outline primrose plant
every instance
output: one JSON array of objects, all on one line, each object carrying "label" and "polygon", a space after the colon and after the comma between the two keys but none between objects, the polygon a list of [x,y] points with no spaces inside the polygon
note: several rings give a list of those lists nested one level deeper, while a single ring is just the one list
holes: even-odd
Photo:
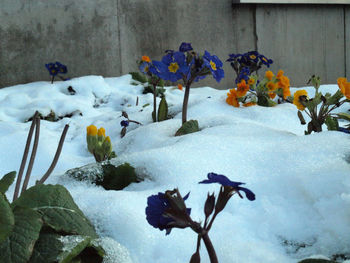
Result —
[{"label": "primrose plant", "polygon": [[[179,130],[176,135],[180,135],[199,130],[197,121],[190,121],[186,125],[187,119],[187,110],[190,88],[193,83],[205,78],[208,75],[212,75],[218,83],[224,76],[224,72],[222,68],[223,64],[217,56],[212,55],[206,50],[203,55],[201,55],[194,51],[190,43],[183,42],[180,46],[178,51],[171,50],[167,50],[161,61],[153,61],[151,66],[149,67],[153,74],[166,81],[176,82],[182,80],[185,90],[182,111],[182,126]],[[187,132],[180,129],[187,127],[191,127],[192,130]]]},{"label": "primrose plant", "polygon": [[45,64],[46,69],[48,70],[51,77],[51,83],[53,83],[55,77],[57,76],[61,78],[63,80],[68,80],[68,79],[61,76],[58,74],[65,74],[68,72],[67,67],[67,66],[62,64],[59,62],[54,62],[56,63],[51,63]]},{"label": "primrose plant", "polygon": [[159,230],[166,230],[166,235],[170,234],[171,230],[174,228],[185,228],[189,227],[198,234],[196,252],[191,256],[190,263],[200,263],[200,256],[199,251],[202,238],[205,244],[211,263],[218,263],[217,255],[208,234],[216,217],[225,207],[230,198],[237,193],[240,198],[244,198],[240,192],[244,192],[249,201],[255,200],[255,194],[250,190],[241,186],[243,183],[229,180],[226,176],[213,173],[209,173],[207,181],[206,179],[198,183],[203,184],[217,183],[221,184],[220,190],[217,199],[214,194],[208,194],[204,207],[205,220],[203,226],[198,222],[193,221],[190,215],[191,213],[191,209],[186,207],[185,200],[189,197],[189,193],[183,197],[181,195],[177,189],[165,191],[165,193],[160,193],[148,197],[147,204],[145,211],[148,223]]},{"label": "primrose plant", "polygon": [[87,127],[87,143],[88,151],[93,154],[94,158],[95,158],[96,162],[102,162],[106,160],[110,160],[112,158],[116,157],[115,153],[112,150],[112,146],[111,141],[109,136],[105,137],[105,129],[102,127],[98,129],[95,125],[91,125]]},{"label": "primrose plant", "polygon": [[[293,103],[298,109],[298,116],[300,121],[302,125],[307,124],[303,116],[302,112],[305,112],[311,120],[308,122],[307,129],[305,132],[306,135],[315,132],[322,132],[322,125],[326,124],[328,130],[339,130],[338,118],[342,118],[342,114],[332,114],[331,112],[335,109],[339,107],[344,103],[350,101],[350,84],[346,78],[338,78],[337,83],[338,81],[339,90],[332,95],[329,92],[324,95],[319,91],[321,81],[319,77],[313,75],[308,83],[312,83],[315,89],[315,96],[309,99],[307,91],[303,89],[295,92],[294,95]],[[345,95],[345,99],[341,100],[344,96]],[[346,120],[346,113],[345,118]]]},{"label": "primrose plant", "polygon": [[245,77],[240,79],[240,81],[237,85],[237,88],[230,89],[229,93],[227,95],[226,102],[230,105],[235,107],[239,107],[241,102],[245,107],[256,105],[257,104],[261,106],[273,106],[277,104],[273,99],[277,96],[281,99],[280,100],[286,101],[291,94],[290,89],[290,81],[288,77],[284,75],[284,71],[279,70],[276,76],[272,71],[266,71],[263,79],[260,82],[257,75],[253,75],[247,76],[247,81]]}]

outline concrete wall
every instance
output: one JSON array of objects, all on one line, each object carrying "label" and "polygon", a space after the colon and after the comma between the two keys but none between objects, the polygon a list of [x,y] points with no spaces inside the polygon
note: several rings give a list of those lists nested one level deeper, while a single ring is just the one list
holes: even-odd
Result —
[{"label": "concrete wall", "polygon": [[[70,77],[89,75],[117,76],[137,70],[136,61],[143,55],[148,55],[153,59],[160,60],[165,49],[177,49],[181,42],[191,42],[196,51],[202,52],[206,50],[217,55],[224,62],[230,53],[241,53],[255,49],[274,60],[272,70],[284,69],[286,75],[290,77],[293,86],[304,85],[312,73],[320,75],[324,83],[335,83],[338,76],[350,76],[350,5],[256,5],[232,4],[232,0],[200,0],[196,1],[180,0],[175,1],[171,0],[101,0],[97,1],[83,0],[1,0],[0,13],[0,88],[16,84],[50,79],[44,65],[49,62],[59,61],[67,65]],[[199,83],[199,86],[209,85],[217,88],[226,89],[231,88],[235,77],[234,72],[226,61],[224,68],[226,77],[218,85],[211,77]]]}]

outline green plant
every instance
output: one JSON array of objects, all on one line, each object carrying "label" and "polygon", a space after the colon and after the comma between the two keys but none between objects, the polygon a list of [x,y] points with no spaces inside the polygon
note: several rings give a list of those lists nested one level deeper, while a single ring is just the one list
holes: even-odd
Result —
[{"label": "green plant", "polygon": [[97,126],[91,125],[87,127],[87,143],[88,151],[93,154],[94,158],[95,158],[96,162],[101,162],[116,157],[115,153],[112,151],[112,147],[111,143],[110,138],[109,136],[105,137],[105,130],[102,126],[101,128],[97,130]]}]

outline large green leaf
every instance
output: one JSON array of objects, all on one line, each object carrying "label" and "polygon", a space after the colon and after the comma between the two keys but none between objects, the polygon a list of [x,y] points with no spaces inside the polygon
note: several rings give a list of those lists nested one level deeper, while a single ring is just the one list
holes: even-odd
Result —
[{"label": "large green leaf", "polygon": [[34,186],[23,192],[19,198],[12,203],[13,207],[19,206],[31,208],[41,213],[43,218],[44,224],[54,229],[55,231],[69,234],[90,236],[97,239],[97,235],[92,225],[75,203],[69,192],[68,192],[66,188],[60,185],[48,185],[40,184]]},{"label": "large green leaf", "polygon": [[98,185],[102,185],[106,190],[121,190],[123,189],[132,183],[137,182],[139,181],[136,174],[135,169],[135,168],[128,163],[123,163],[125,164],[120,165],[117,167],[111,164],[107,164],[102,166],[104,175],[102,181],[96,181],[97,186]]},{"label": "large green leaf", "polygon": [[0,244],[9,236],[13,229],[14,225],[14,216],[11,208],[4,194],[0,193]]},{"label": "large green leaf", "polygon": [[33,253],[29,263],[52,263],[56,262],[61,263],[70,263],[74,259],[83,257],[85,253],[81,253],[87,248],[90,252],[92,257],[98,258],[97,262],[102,262],[104,251],[100,247],[96,247],[91,244],[91,237],[76,235],[62,236],[58,234],[54,233],[44,233],[46,232],[40,234],[40,238],[35,245]]},{"label": "large green leaf", "polygon": [[1,254],[0,263],[27,263],[32,254],[35,243],[39,237],[40,230],[42,227],[43,223],[41,219],[41,215],[37,212],[31,209],[22,207],[15,207],[13,211],[15,222],[14,228],[9,237],[6,238],[0,245],[0,256]]},{"label": "large green leaf", "polygon": [[190,120],[186,122],[177,130],[175,136],[180,136],[199,131],[199,127],[198,122],[197,120]]},{"label": "large green leaf", "polygon": [[9,173],[4,176],[3,177],[0,181],[0,193],[4,193],[4,195],[7,190],[8,190],[9,186],[13,183],[14,179],[15,179],[16,173],[15,171]]}]

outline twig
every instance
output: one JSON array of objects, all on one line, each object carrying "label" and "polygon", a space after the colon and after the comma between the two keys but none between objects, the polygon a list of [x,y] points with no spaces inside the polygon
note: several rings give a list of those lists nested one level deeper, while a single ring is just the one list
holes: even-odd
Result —
[{"label": "twig", "polygon": [[52,162],[49,168],[45,174],[43,176],[37,183],[37,184],[41,184],[45,182],[46,180],[50,175],[54,169],[56,165],[60,155],[64,142],[69,126],[70,125],[66,124],[62,133],[61,136],[56,153]]},{"label": "twig", "polygon": [[27,170],[25,178],[23,184],[21,192],[22,194],[27,188],[28,184],[32,170],[36,155],[37,148],[38,146],[40,130],[40,118],[35,118],[35,126],[36,124],[35,131],[35,135],[33,147],[30,159]]},{"label": "twig", "polygon": [[13,199],[14,202],[18,197],[19,191],[21,183],[22,177],[26,162],[32,137],[35,125],[35,120],[40,112],[36,111],[33,117],[32,122],[28,135],[24,152],[21,163],[17,178],[14,194]]}]

